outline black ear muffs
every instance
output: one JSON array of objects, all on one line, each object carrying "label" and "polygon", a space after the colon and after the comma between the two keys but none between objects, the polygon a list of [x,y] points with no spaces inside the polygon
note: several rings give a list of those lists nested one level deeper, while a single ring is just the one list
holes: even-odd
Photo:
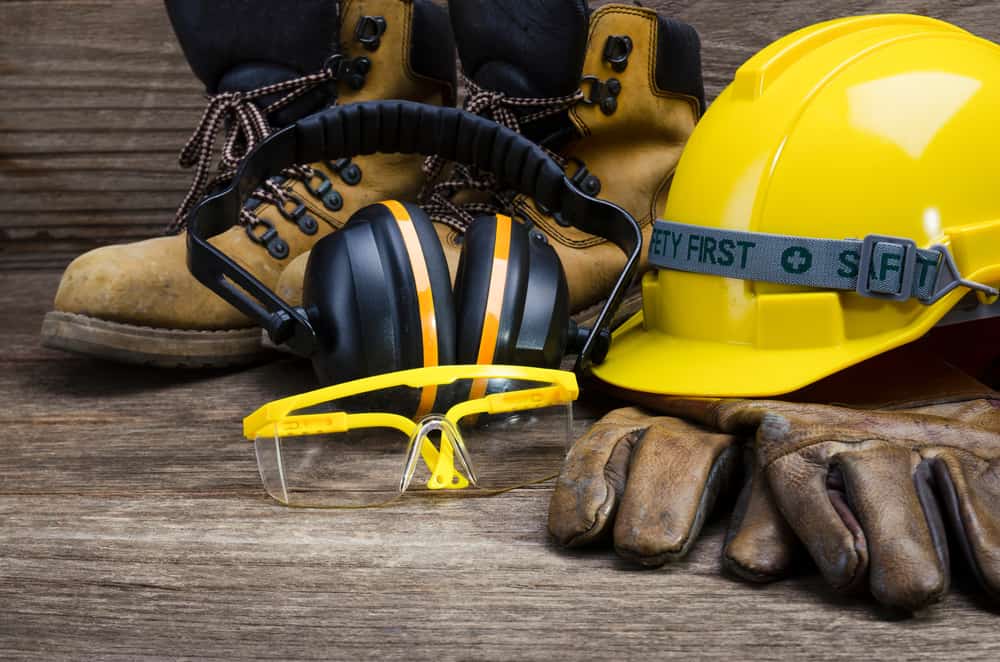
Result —
[{"label": "black ear muffs", "polygon": [[341,230],[317,242],[310,255],[304,280],[303,305],[320,343],[316,368],[319,378],[326,384],[406,369],[455,363],[455,317],[449,271],[436,232],[422,210],[413,205],[390,201],[359,209]]},{"label": "black ear muffs", "polygon": [[320,343],[316,368],[321,381],[331,383],[412,368],[452,364],[512,364],[556,368],[565,353],[569,322],[567,288],[560,261],[541,233],[529,231],[524,225],[504,215],[477,218],[465,235],[453,299],[446,260],[433,226],[419,207],[389,200],[358,210],[341,231],[323,238],[311,252],[304,280],[303,307]]},{"label": "black ear muffs", "polygon": [[[326,383],[407,368],[461,362],[487,362],[556,367],[567,347],[578,352],[576,371],[583,373],[606,352],[611,321],[638,269],[643,236],[637,223],[624,209],[581,192],[539,146],[511,130],[464,111],[401,101],[381,101],[337,106],[308,117],[267,137],[247,156],[229,188],[200,202],[188,219],[188,264],[192,275],[242,312],[257,321],[275,342],[313,360],[319,378]],[[245,201],[262,181],[295,164],[378,153],[433,154],[492,173],[500,186],[524,193],[584,231],[611,241],[627,255],[626,264],[591,331],[569,330],[566,282],[557,256],[541,234],[503,216],[480,218],[467,233],[457,286],[457,304],[452,303],[446,262],[433,226],[418,208],[391,201],[359,210],[345,228],[316,244],[307,269],[303,308],[292,307],[208,241],[236,224]]]}]

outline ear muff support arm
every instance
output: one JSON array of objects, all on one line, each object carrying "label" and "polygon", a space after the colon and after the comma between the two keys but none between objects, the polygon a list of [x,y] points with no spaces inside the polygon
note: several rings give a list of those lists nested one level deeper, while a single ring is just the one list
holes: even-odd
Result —
[{"label": "ear muff support arm", "polygon": [[271,135],[247,155],[230,187],[202,202],[192,213],[188,224],[188,268],[197,279],[242,312],[259,322],[275,342],[286,344],[297,354],[310,357],[316,349],[316,336],[305,312],[288,305],[239,265],[207,241],[236,224],[245,199],[266,179],[293,165],[376,153],[435,154],[494,174],[501,186],[529,195],[545,207],[561,213],[583,231],[607,239],[619,247],[629,259],[577,360],[577,371],[589,369],[595,347],[608,335],[610,322],[638,268],[642,244],[640,227],[633,217],[614,204],[585,195],[572,184],[561,169],[539,146],[501,125],[461,110],[403,101],[378,101],[334,107],[310,116]]}]

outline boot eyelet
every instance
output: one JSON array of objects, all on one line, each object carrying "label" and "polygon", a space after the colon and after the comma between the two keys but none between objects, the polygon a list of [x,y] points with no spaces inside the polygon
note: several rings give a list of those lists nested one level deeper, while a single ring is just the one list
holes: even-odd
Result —
[{"label": "boot eyelet", "polygon": [[[254,243],[264,246],[272,257],[279,260],[285,259],[289,253],[289,248],[287,243],[278,234],[277,230],[271,222],[264,219],[257,219],[257,223],[253,225],[246,225],[246,234]],[[255,231],[257,227],[262,227],[266,229],[262,234],[258,235]]]},{"label": "boot eyelet", "polygon": [[360,43],[369,51],[374,51],[378,49],[381,42],[381,38],[387,30],[387,22],[383,16],[363,16],[359,20],[355,28],[355,38]]},{"label": "boot eyelet", "polygon": [[581,189],[588,195],[592,197],[598,196],[601,190],[601,184],[600,179],[593,175],[590,175],[585,178],[581,185]]},{"label": "boot eyelet", "polygon": [[347,77],[347,81],[350,87],[355,90],[359,90],[363,88],[366,81],[367,75],[371,70],[371,60],[363,56],[359,56],[351,61]]},{"label": "boot eyelet", "polygon": [[353,164],[350,158],[341,158],[333,162],[326,161],[327,167],[338,175],[344,183],[353,186],[361,182],[362,176],[361,168]]},{"label": "boot eyelet", "polygon": [[[282,217],[291,222],[297,222],[306,212],[305,204],[299,198],[286,193],[287,199],[280,202],[277,206],[277,208]],[[296,206],[290,212],[285,205],[290,202]]]},{"label": "boot eyelet", "polygon": [[288,257],[289,253],[289,248],[287,243],[282,239],[279,236],[267,244],[267,249],[269,254],[276,259],[282,260]]},{"label": "boot eyelet", "polygon": [[581,87],[589,83],[590,87],[589,94],[585,94],[581,102],[585,105],[598,105],[603,113],[611,116],[618,108],[617,98],[623,89],[621,83],[618,79],[612,78],[605,82],[594,76],[589,75],[583,77],[581,81]]},{"label": "boot eyelet", "polygon": [[341,74],[344,69],[347,58],[342,53],[335,53],[327,58],[324,63],[323,67],[335,80],[339,79]]},{"label": "boot eyelet", "polygon": [[630,36],[609,36],[606,42],[603,55],[604,60],[610,64],[613,70],[619,73],[624,72],[628,65],[628,61],[633,49],[633,43]]},{"label": "boot eyelet", "polygon": [[343,181],[350,186],[354,186],[360,183],[362,178],[362,171],[356,164],[350,163],[339,172],[340,176]]},{"label": "boot eyelet", "polygon": [[[304,182],[306,190],[315,198],[321,200],[331,191],[332,184],[327,176],[321,171],[314,169],[310,178]],[[315,179],[320,179],[320,184],[314,187],[311,182]]]},{"label": "boot eyelet", "polygon": [[305,235],[314,235],[318,230],[318,222],[311,216],[307,214],[298,219],[298,227]]},{"label": "boot eyelet", "polygon": [[[272,223],[264,219],[259,219],[255,225],[246,225],[246,234],[256,243],[264,246],[277,237],[277,231]],[[258,227],[264,227],[265,231],[259,235],[254,231]]]},{"label": "boot eyelet", "polygon": [[350,59],[341,54],[334,54],[325,62],[324,67],[334,80],[345,81],[352,89],[359,90],[364,86],[368,72],[371,70],[371,62],[369,58],[362,56]]},{"label": "boot eyelet", "polygon": [[365,77],[359,74],[353,74],[349,76],[347,81],[350,88],[356,91],[360,90],[364,87],[365,81]]},{"label": "boot eyelet", "polygon": [[352,62],[352,69],[362,76],[366,76],[371,70],[372,64],[370,58],[363,56],[358,56]]},{"label": "boot eyelet", "polygon": [[602,188],[601,180],[595,175],[590,172],[583,161],[578,158],[573,157],[568,160],[578,166],[575,172],[569,180],[580,190],[587,195],[594,197],[598,196]]},{"label": "boot eyelet", "polygon": [[340,193],[335,190],[331,190],[327,195],[322,198],[323,203],[326,208],[332,211],[340,211],[343,207],[344,203],[343,198]]}]

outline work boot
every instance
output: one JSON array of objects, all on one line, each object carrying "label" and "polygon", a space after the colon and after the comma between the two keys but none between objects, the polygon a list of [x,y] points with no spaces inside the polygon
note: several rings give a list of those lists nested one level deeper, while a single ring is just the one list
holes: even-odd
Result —
[{"label": "work boot", "polygon": [[[81,256],[68,266],[41,332],[45,346],[126,362],[163,366],[223,366],[249,362],[261,356],[260,332],[254,323],[195,280],[187,269],[185,220],[188,212],[207,194],[230,179],[243,156],[267,134],[325,106],[375,99],[402,99],[449,105],[454,102],[455,76],[453,41],[446,12],[429,0],[317,0],[297,3],[293,12],[282,4],[259,0],[227,0],[202,3],[166,0],[167,11],[188,61],[209,95],[209,105],[199,127],[182,153],[182,163],[195,169],[195,180],[167,236],[129,244],[100,247]],[[293,168],[266,183],[247,203],[238,225],[211,242],[272,288],[283,269],[319,239],[343,225],[355,210],[385,198],[415,198],[423,182],[419,156],[372,155]],[[218,176],[210,181],[213,146],[224,127],[226,131]]]},{"label": "work boot", "polygon": [[[654,220],[662,213],[679,158],[705,106],[698,34],[692,27],[658,14],[655,10],[613,3],[600,8],[591,15],[586,55],[580,80],[584,97],[568,114],[577,135],[557,152],[566,164],[567,173],[582,191],[615,203],[630,212],[642,227],[644,242],[649,242]],[[572,311],[582,310],[606,297],[618,279],[626,259],[615,245],[570,226],[566,220],[549,214],[524,195],[514,201],[515,214],[522,216],[548,237],[562,261],[567,276]],[[645,249],[640,270],[649,269]]]},{"label": "work boot", "polygon": [[[586,45],[589,10],[586,0],[553,0],[528,4],[514,1],[450,0],[449,11],[466,89],[465,109],[498,122],[540,143],[555,147],[576,132],[568,118],[568,109],[582,98],[579,87]],[[453,280],[457,272],[462,240],[466,229],[478,215],[500,212],[507,203],[497,198],[497,186],[494,177],[457,164],[450,164],[439,157],[430,157],[425,164],[429,184],[420,196],[421,205],[432,220],[440,238]],[[291,263],[280,279],[277,293],[292,305],[300,305],[308,254],[304,254]]]},{"label": "work boot", "polygon": [[[655,218],[662,212],[679,156],[705,106],[699,40],[694,28],[633,5],[606,5],[591,14],[585,0],[553,0],[528,4],[519,0],[451,0],[449,8],[467,94],[463,107],[522,133],[548,150],[583,191],[622,205],[637,219],[648,242]],[[494,177],[460,165],[447,168],[440,159],[430,158],[424,168],[437,182],[427,187],[420,201],[438,229],[454,279],[463,232],[480,215],[505,211],[543,231],[560,256],[568,279],[572,311],[577,312],[607,297],[627,259],[616,246],[573,227],[536,206],[527,196],[498,191]],[[307,254],[294,261],[280,279],[279,293],[289,301],[299,304]],[[641,269],[648,269],[644,251]]]}]

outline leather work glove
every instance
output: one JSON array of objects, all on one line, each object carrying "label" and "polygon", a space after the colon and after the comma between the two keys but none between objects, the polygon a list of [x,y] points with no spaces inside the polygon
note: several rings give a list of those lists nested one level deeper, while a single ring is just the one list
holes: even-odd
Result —
[{"label": "leather work glove", "polygon": [[[556,483],[549,510],[549,529],[556,541],[567,547],[579,547],[611,537],[618,555],[651,568],[683,558],[695,542],[720,493],[731,486],[745,460],[750,470],[734,511],[733,522],[723,547],[723,568],[751,581],[768,581],[782,577],[793,559],[796,538],[777,510],[758,469],[748,462],[751,458],[742,437],[672,417],[653,415],[638,407],[612,410],[572,446]],[[669,404],[679,407],[686,402],[670,400]]]},{"label": "leather work glove", "polygon": [[830,392],[850,392],[855,401],[878,402],[878,410],[776,401],[685,399],[631,393],[629,399],[673,416],[654,416],[634,408],[611,412],[572,447],[550,503],[549,529],[559,543],[575,547],[611,534],[618,554],[646,565],[656,565],[685,556],[722,489],[735,482],[740,455],[750,450],[753,459],[732,516],[723,551],[723,566],[743,578],[758,581],[776,579],[787,573],[800,539],[829,584],[848,591],[867,586],[877,601],[915,611],[935,601],[948,590],[950,561],[947,535],[952,536],[981,585],[996,599],[1000,594],[1000,396],[963,374],[898,355],[894,367],[919,366],[923,379],[904,379],[888,386],[870,375],[901,375],[876,361],[865,370],[848,371],[837,381],[802,395],[832,403]]}]

